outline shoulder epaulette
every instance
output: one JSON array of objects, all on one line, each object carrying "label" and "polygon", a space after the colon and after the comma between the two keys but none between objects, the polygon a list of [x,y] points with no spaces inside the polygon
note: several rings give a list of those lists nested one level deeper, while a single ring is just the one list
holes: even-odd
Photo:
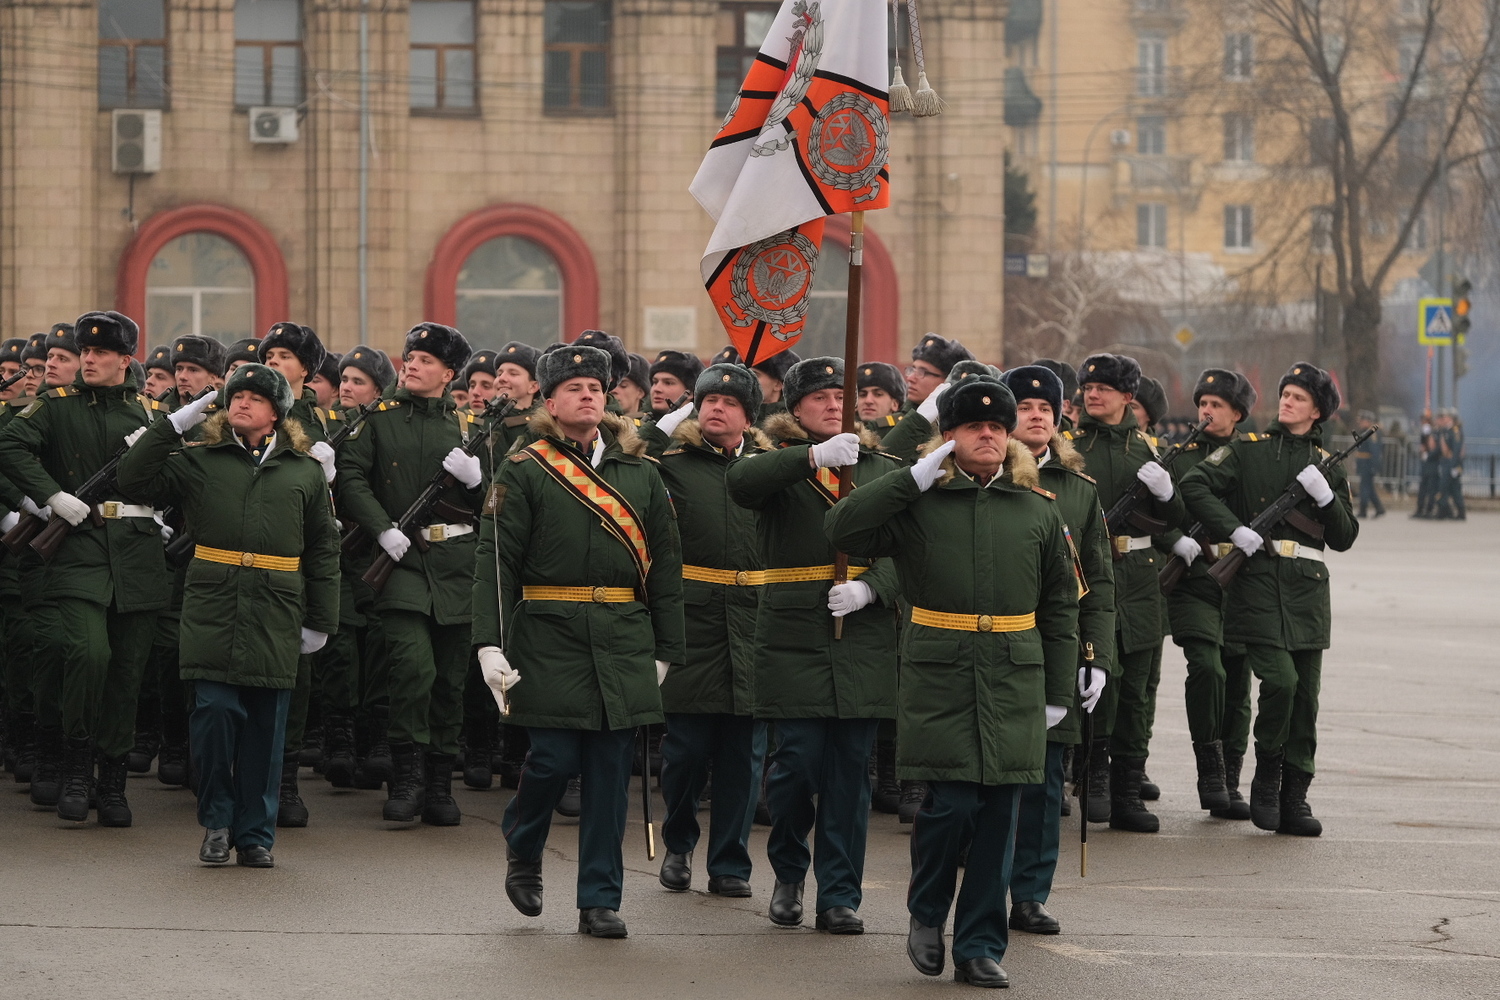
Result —
[{"label": "shoulder epaulette", "polygon": [[887,426],[894,427],[900,420],[899,416],[892,414],[888,414],[884,419]]},{"label": "shoulder epaulette", "polygon": [[388,400],[381,402],[377,408],[377,411],[382,412],[399,408],[403,402],[399,400]]},{"label": "shoulder epaulette", "polygon": [[1199,443],[1195,441],[1190,443],[1186,444],[1182,450],[1186,451],[1197,450],[1199,447]]},{"label": "shoulder epaulette", "polygon": [[1153,447],[1159,447],[1160,443],[1160,437],[1152,435],[1154,436],[1148,436],[1148,438]]},{"label": "shoulder epaulette", "polygon": [[343,417],[338,411],[331,409],[319,409],[318,412],[323,416],[325,420],[342,421]]},{"label": "shoulder epaulette", "polygon": [[67,387],[58,387],[43,394],[45,397],[59,399],[74,395],[78,392]]},{"label": "shoulder epaulette", "polygon": [[506,456],[512,463],[519,463],[527,460],[530,456],[525,448],[522,448]]},{"label": "shoulder epaulette", "polygon": [[1241,436],[1241,440],[1252,442],[1256,442],[1269,440],[1269,435],[1262,433],[1247,432]]},{"label": "shoulder epaulette", "polygon": [[146,395],[139,393],[137,398],[141,405],[149,410],[163,412],[171,412],[165,404]]},{"label": "shoulder epaulette", "polygon": [[530,419],[528,415],[522,414],[520,415],[514,415],[506,418],[501,422],[507,427],[515,427],[525,425]]},{"label": "shoulder epaulette", "polygon": [[1053,501],[1057,500],[1057,495],[1039,486],[1033,486],[1031,488],[1033,492]]},{"label": "shoulder epaulette", "polygon": [[466,412],[467,422],[470,424],[474,424],[479,422],[479,418],[471,411]]},{"label": "shoulder epaulette", "polygon": [[1097,480],[1096,480],[1085,472],[1078,470],[1067,469],[1068,472],[1096,486],[1097,486]]},{"label": "shoulder epaulette", "polygon": [[660,460],[656,457],[647,454],[643,454],[638,457],[641,459],[649,461],[656,464],[660,464]]},{"label": "shoulder epaulette", "polygon": [[1083,432],[1076,430],[1066,430],[1062,432],[1064,438],[1071,441],[1081,434]]},{"label": "shoulder epaulette", "polygon": [[661,457],[665,458],[665,457],[685,454],[686,450],[680,447],[664,452]]}]

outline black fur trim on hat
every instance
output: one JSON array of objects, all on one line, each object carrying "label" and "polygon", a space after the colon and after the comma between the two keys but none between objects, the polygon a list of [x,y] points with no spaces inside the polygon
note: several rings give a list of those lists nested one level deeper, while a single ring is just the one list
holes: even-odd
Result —
[{"label": "black fur trim on hat", "polygon": [[844,380],[844,365],[842,359],[834,357],[816,357],[800,361],[787,370],[783,378],[783,390],[782,401],[790,412],[804,397],[814,392],[832,388],[842,388]]},{"label": "black fur trim on hat", "polygon": [[27,341],[23,338],[9,338],[0,342],[0,361],[10,361],[19,364],[24,364],[23,353],[26,347]]},{"label": "black fur trim on hat", "polygon": [[227,347],[225,355],[225,371],[231,365],[237,362],[259,362],[262,356],[262,341],[256,338],[246,338],[232,343]]},{"label": "black fur trim on hat", "polygon": [[473,374],[480,373],[488,374],[492,377],[497,374],[498,365],[497,352],[488,348],[475,351],[471,356],[460,377],[459,381],[466,387]]},{"label": "black fur trim on hat", "polygon": [[1256,401],[1256,393],[1248,380],[1240,373],[1220,368],[1208,368],[1201,373],[1194,388],[1192,400],[1195,407],[1200,405],[1202,396],[1207,395],[1217,396],[1239,412],[1241,420],[1249,416]]},{"label": "black fur trim on hat", "polygon": [[[214,339],[193,335],[187,335],[178,338],[171,344],[170,359],[171,370],[175,371],[175,365],[180,362],[187,362],[197,365],[216,377],[224,376],[226,366],[224,346]],[[335,374],[334,381],[338,380]]]},{"label": "black fur trim on hat", "polygon": [[856,387],[860,390],[871,387],[882,389],[900,404],[905,402],[906,388],[901,372],[893,365],[882,362],[865,362],[860,364],[856,376]]},{"label": "black fur trim on hat", "polygon": [[750,370],[736,363],[718,363],[708,367],[698,377],[693,387],[694,400],[700,404],[704,397],[711,394],[731,395],[738,400],[752,423],[757,419],[763,396],[759,380]]},{"label": "black fur trim on hat", "polygon": [[981,377],[998,381],[1002,380],[1002,372],[995,367],[973,359],[964,359],[955,363],[948,373],[945,381],[950,384],[956,384],[968,378]]},{"label": "black fur trim on hat", "polygon": [[145,370],[158,369],[171,374],[175,373],[175,363],[172,357],[172,344],[156,346],[148,353],[143,366]]},{"label": "black fur trim on hat", "polygon": [[26,344],[21,353],[21,359],[23,363],[32,360],[46,361],[47,355],[47,342],[49,334],[42,332],[32,334],[27,340]]},{"label": "black fur trim on hat", "polygon": [[383,394],[396,382],[396,371],[388,355],[382,350],[361,344],[356,346],[342,356],[340,363],[340,374],[344,368],[353,367],[367,375],[379,386]]},{"label": "black fur trim on hat", "polygon": [[1088,357],[1079,368],[1078,375],[1080,386],[1096,381],[1124,393],[1133,395],[1138,391],[1141,375],[1139,363],[1135,359],[1127,356],[1101,353]]},{"label": "black fur trim on hat", "polygon": [[74,324],[71,334],[64,334],[54,325],[54,333],[48,336],[48,348],[59,347],[78,353],[85,347],[114,351],[123,354],[132,355],[136,352],[139,340],[139,328],[135,321],[115,311],[97,311],[83,314]]},{"label": "black fur trim on hat", "polygon": [[540,356],[540,351],[530,345],[517,341],[510,341],[497,351],[494,363],[497,369],[502,364],[514,364],[526,370],[532,379],[536,378],[537,361]]},{"label": "black fur trim on hat", "polygon": [[751,366],[751,370],[761,372],[778,381],[784,382],[788,371],[802,360],[793,350],[784,350],[768,357]]},{"label": "black fur trim on hat", "polygon": [[693,353],[673,350],[663,350],[657,354],[648,371],[648,375],[654,379],[654,374],[663,373],[676,377],[685,387],[692,387],[704,369],[702,361]]},{"label": "black fur trim on hat", "polygon": [[471,348],[464,336],[453,327],[431,322],[422,322],[411,328],[405,338],[402,354],[404,360],[413,350],[421,350],[435,357],[443,364],[457,373],[462,372],[471,355]]},{"label": "black fur trim on hat", "polygon": [[291,351],[302,364],[306,372],[305,379],[311,379],[321,368],[326,352],[324,346],[312,328],[287,321],[273,324],[267,334],[262,340],[258,360],[268,357],[271,349],[280,348]]},{"label": "black fur trim on hat", "polygon": [[341,356],[336,352],[328,351],[325,356],[324,360],[317,373],[335,387],[339,384],[341,367]]},{"label": "black fur trim on hat", "polygon": [[1062,416],[1062,402],[1064,394],[1064,383],[1059,375],[1048,366],[1038,363],[1033,365],[1021,366],[1004,373],[1003,380],[1017,404],[1025,399],[1038,399],[1048,402],[1052,410],[1054,425],[1060,424]]},{"label": "black fur trim on hat", "polygon": [[624,378],[629,378],[640,390],[649,393],[650,388],[649,361],[642,355],[634,353],[629,353],[630,366]]},{"label": "black fur trim on hat", "polygon": [[1064,398],[1070,399],[1077,394],[1079,385],[1077,371],[1073,366],[1067,363],[1048,358],[1042,358],[1033,362],[1034,365],[1044,367],[1050,370],[1059,377],[1062,383]]},{"label": "black fur trim on hat", "polygon": [[597,379],[606,391],[612,384],[612,367],[609,353],[599,348],[586,345],[572,345],[544,354],[538,363],[537,376],[543,397],[550,397],[557,387],[569,380],[581,377]]},{"label": "black fur trim on hat", "polygon": [[928,333],[912,348],[911,357],[913,361],[923,361],[936,368],[946,376],[959,361],[975,359],[973,353],[957,340],[950,340],[933,333]]},{"label": "black fur trim on hat", "polygon": [[278,420],[285,418],[293,403],[291,388],[285,376],[277,370],[261,363],[247,363],[238,368],[229,378],[223,391],[221,402],[225,410],[236,394],[241,391],[250,391],[268,400],[276,412]]},{"label": "black fur trim on hat", "polygon": [[1168,403],[1166,395],[1161,383],[1154,379],[1143,375],[1135,398],[1146,410],[1148,421],[1148,426],[1154,426],[1166,415],[1168,408]]},{"label": "black fur trim on hat", "polygon": [[743,364],[742,358],[735,346],[731,344],[725,347],[715,354],[709,364]]},{"label": "black fur trim on hat", "polygon": [[[574,346],[582,344],[603,350],[611,356],[611,379],[605,386],[606,391],[613,389],[620,379],[628,375],[630,369],[629,354],[620,338],[599,330],[586,330],[573,342]],[[649,390],[649,381],[643,386]]]},{"label": "black fur trim on hat", "polygon": [[146,378],[146,372],[145,367],[137,358],[131,357],[129,364],[129,370],[132,381],[137,388],[144,389]]},{"label": "black fur trim on hat", "polygon": [[1297,362],[1282,377],[1278,385],[1278,394],[1289,384],[1296,385],[1309,392],[1319,412],[1318,423],[1324,422],[1334,416],[1340,408],[1342,402],[1340,393],[1328,373],[1307,362]]},{"label": "black fur trim on hat", "polygon": [[965,380],[942,394],[938,401],[939,429],[949,431],[969,423],[987,421],[999,422],[1009,432],[1014,431],[1017,421],[1017,407],[1015,398],[1004,384],[993,379],[977,377]]}]

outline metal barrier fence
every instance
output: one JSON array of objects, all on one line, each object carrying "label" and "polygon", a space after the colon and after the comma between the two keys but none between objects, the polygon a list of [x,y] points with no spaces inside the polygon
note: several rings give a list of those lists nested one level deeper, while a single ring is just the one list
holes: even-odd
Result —
[{"label": "metal barrier fence", "polygon": [[[1384,441],[1382,469],[1377,478],[1377,487],[1400,496],[1418,493],[1422,471],[1421,452],[1417,441],[1386,437]],[[1462,462],[1463,494],[1467,497],[1497,497],[1497,470],[1500,466],[1500,438],[1469,438],[1464,443],[1464,456]],[[1348,435],[1334,435],[1327,446],[1332,450],[1346,448],[1353,438]],[[1354,480],[1354,463],[1352,458],[1348,464],[1349,477]]]}]

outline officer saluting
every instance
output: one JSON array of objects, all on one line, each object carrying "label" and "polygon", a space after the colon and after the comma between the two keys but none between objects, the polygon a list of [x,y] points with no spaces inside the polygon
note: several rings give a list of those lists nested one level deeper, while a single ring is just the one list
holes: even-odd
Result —
[{"label": "officer saluting", "polygon": [[578,344],[542,355],[536,371],[546,406],[532,418],[533,442],[503,461],[487,497],[473,587],[474,637],[486,682],[513,707],[508,721],[528,727],[532,746],[516,792],[501,825],[508,844],[507,896],[524,915],[537,916],[542,908],[542,860],[551,818],[572,774],[582,774],[578,891],[579,932],[617,939],[628,933],[619,913],[623,884],[622,844],[635,727],[663,721],[659,686],[671,663],[684,663],[682,568],[677,529],[663,482],[630,421],[605,412],[607,390],[614,381],[608,352]]},{"label": "officer saluting", "polygon": [[1072,701],[1077,663],[1078,577],[1054,496],[1040,488],[1036,464],[1026,448],[1009,437],[1017,418],[1015,399],[1001,383],[979,376],[955,386],[940,399],[938,417],[943,439],[915,466],[890,473],[855,490],[826,516],[831,542],[851,554],[894,557],[903,598],[911,605],[900,688],[898,773],[929,783],[913,827],[908,955],[921,973],[938,976],[944,965],[943,929],[953,898],[962,843],[972,833],[972,846],[956,911],[952,951],[956,981],[992,988],[1009,985],[1000,963],[1007,945],[1005,909],[1021,786],[1043,782],[1046,774],[1046,728],[1062,719]]}]

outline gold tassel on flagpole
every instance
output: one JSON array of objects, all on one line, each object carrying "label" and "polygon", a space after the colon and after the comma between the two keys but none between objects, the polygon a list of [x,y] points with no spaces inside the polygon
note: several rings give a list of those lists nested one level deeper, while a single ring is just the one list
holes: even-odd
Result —
[{"label": "gold tassel on flagpole", "polygon": [[925,74],[925,65],[916,0],[907,0],[908,17],[911,38],[910,43],[918,71],[917,89],[911,95],[911,112],[914,117],[927,117],[940,115],[945,105],[930,85]]}]

